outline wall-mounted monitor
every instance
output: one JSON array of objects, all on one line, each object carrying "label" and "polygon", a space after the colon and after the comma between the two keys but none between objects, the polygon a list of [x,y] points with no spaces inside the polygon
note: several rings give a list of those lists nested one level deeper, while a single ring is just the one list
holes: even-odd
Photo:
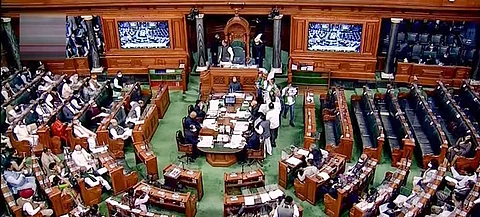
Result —
[{"label": "wall-mounted monitor", "polygon": [[308,30],[308,40],[307,49],[311,51],[343,52],[360,52],[361,43],[362,37],[362,24],[346,24],[330,23],[310,22]]},{"label": "wall-mounted monitor", "polygon": [[170,41],[168,25],[168,21],[142,21],[138,22],[134,21],[119,21],[118,24],[120,43],[121,48],[128,49],[158,48],[170,48]]}]

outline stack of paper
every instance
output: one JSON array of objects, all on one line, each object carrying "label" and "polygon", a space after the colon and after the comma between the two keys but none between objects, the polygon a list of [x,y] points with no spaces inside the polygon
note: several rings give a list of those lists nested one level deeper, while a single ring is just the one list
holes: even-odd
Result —
[{"label": "stack of paper", "polygon": [[324,180],[328,180],[330,178],[329,174],[324,172],[321,172],[317,174],[318,176],[319,177],[320,177]]},{"label": "stack of paper", "polygon": [[230,140],[230,136],[226,134],[218,134],[217,137],[217,141],[220,142],[228,142]]},{"label": "stack of paper", "polygon": [[264,203],[271,200],[271,199],[268,193],[264,193],[260,194],[260,195],[262,203]]},{"label": "stack of paper", "polygon": [[309,151],[302,149],[300,149],[296,152],[301,155],[308,156],[309,155]]},{"label": "stack of paper", "polygon": [[230,142],[230,143],[224,145],[224,147],[229,148],[238,148],[243,147],[244,143],[243,139],[245,139],[240,135],[232,135]]},{"label": "stack of paper", "polygon": [[291,158],[290,156],[290,158],[286,160],[286,162],[292,165],[296,166],[301,163],[301,160],[292,156]]},{"label": "stack of paper", "polygon": [[198,144],[197,143],[197,147],[213,148],[213,136],[200,136],[199,139],[200,140]]},{"label": "stack of paper", "polygon": [[278,198],[282,196],[283,196],[283,191],[280,190],[280,189],[276,189],[278,190],[272,191],[268,193],[271,199],[273,199],[273,200]]},{"label": "stack of paper", "polygon": [[249,196],[244,198],[245,202],[245,205],[250,206],[248,205],[253,205],[255,204],[255,200],[253,196]]},{"label": "stack of paper", "polygon": [[217,124],[215,119],[205,119],[203,122],[203,126],[209,129],[215,129]]},{"label": "stack of paper", "polygon": [[208,110],[209,112],[212,111],[218,111],[219,108],[220,100],[210,100],[209,102],[209,106]]},{"label": "stack of paper", "polygon": [[237,132],[242,132],[239,134],[244,133],[243,132],[248,130],[249,122],[245,121],[237,121],[235,125],[234,132],[234,134],[238,134]]}]

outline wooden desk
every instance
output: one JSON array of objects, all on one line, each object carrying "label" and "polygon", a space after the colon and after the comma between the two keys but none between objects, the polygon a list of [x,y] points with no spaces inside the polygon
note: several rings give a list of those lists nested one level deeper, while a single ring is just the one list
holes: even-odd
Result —
[{"label": "wooden desk", "polygon": [[197,198],[189,193],[182,193],[174,192],[158,188],[147,184],[143,182],[139,182],[134,188],[138,196],[146,192],[148,193],[150,197],[149,202],[156,205],[161,207],[161,208],[175,211],[185,213],[187,217],[194,217],[196,213],[196,206]]},{"label": "wooden desk", "polygon": [[388,181],[383,183],[381,186],[377,187],[379,196],[375,200],[373,207],[371,209],[363,208],[366,204],[367,206],[366,201],[355,204],[350,210],[350,217],[362,217],[370,215],[374,215],[377,213],[379,206],[392,200],[398,196],[400,192],[400,188],[406,183],[409,173],[410,167],[412,162],[410,159],[402,158],[399,162],[398,168],[393,173],[389,172],[392,178]]},{"label": "wooden desk", "polygon": [[264,172],[260,169],[256,169],[258,170],[247,171],[242,173],[243,172],[237,173],[239,172],[224,173],[224,192],[227,193],[233,190],[238,189],[244,188],[261,187],[265,186],[265,176]]},{"label": "wooden desk", "polygon": [[459,66],[445,66],[431,65],[397,62],[397,71],[395,77],[395,82],[400,82],[409,83],[413,82],[414,75],[418,78],[418,84],[429,86],[435,86],[438,80],[458,87],[459,87],[464,79],[468,79],[470,76],[471,67]]},{"label": "wooden desk", "polygon": [[[86,206],[91,206],[95,204],[101,203],[102,185],[97,185],[93,187],[88,187],[86,183],[85,182],[84,178],[77,178],[77,180],[82,198],[83,201]],[[71,175],[72,176],[80,176],[80,167],[79,167],[75,164],[71,158],[70,153],[65,156],[65,160],[68,168],[70,169]],[[91,165],[95,165],[94,159],[88,162]]]},{"label": "wooden desk", "polygon": [[[456,217],[465,217],[469,214],[473,215],[476,213],[471,213],[473,207],[475,206],[474,201],[479,198],[480,192],[480,177],[477,177],[477,179],[476,183],[474,187],[470,192],[467,197],[463,202],[461,206],[455,208],[454,212]],[[480,172],[480,166],[477,170],[477,173]]]},{"label": "wooden desk", "polygon": [[153,102],[156,106],[157,111],[158,115],[158,118],[163,118],[170,104],[169,90],[168,85],[163,84],[159,86],[157,91],[155,95],[152,99]]},{"label": "wooden desk", "polygon": [[315,205],[319,188],[325,184],[329,179],[324,179],[317,175],[322,172],[326,173],[332,178],[336,177],[337,175],[343,173],[345,170],[346,161],[346,157],[340,154],[331,153],[328,160],[318,171],[318,173],[312,176],[307,176],[303,183],[296,177],[294,183],[295,193],[298,198],[302,200],[306,200],[313,205]]},{"label": "wooden desk", "polygon": [[316,142],[316,136],[317,132],[315,109],[314,95],[314,91],[312,90],[306,89],[304,95],[304,145],[303,147],[307,149],[309,148],[311,144],[315,144]]},{"label": "wooden desk", "polygon": [[[298,159],[301,159],[303,155],[294,152],[290,154],[290,156],[284,160],[280,160],[279,162],[278,179],[278,185],[287,190],[290,180],[293,180],[290,178],[292,174],[295,174],[295,172],[299,167],[299,165],[293,165],[287,162],[287,159],[291,157],[294,157]],[[303,149],[307,152],[309,150]]]},{"label": "wooden desk", "polygon": [[113,216],[144,217],[175,217],[172,215],[167,215],[159,214],[151,212],[146,212],[139,209],[131,209],[129,206],[115,200],[111,197],[105,200],[107,207],[107,209],[109,216]]},{"label": "wooden desk", "polygon": [[[404,204],[400,214],[397,216],[402,217],[409,216],[411,217],[422,216],[423,210],[430,206],[427,206],[433,197],[434,199],[438,188],[441,184],[447,170],[447,164],[449,163],[445,159],[442,164],[439,166],[438,171],[436,177],[431,180],[423,189],[423,192],[414,197],[421,197],[415,204],[411,204],[408,200],[404,202]],[[413,198],[410,202],[414,202]]]},{"label": "wooden desk", "polygon": [[224,93],[228,92],[228,87],[233,77],[236,77],[242,88],[242,91],[250,93],[256,96],[256,90],[255,86],[256,80],[258,76],[258,69],[233,69],[227,68],[211,67],[210,70],[205,71],[201,72],[200,77],[200,92],[202,100],[206,100],[211,93]]},{"label": "wooden desk", "polygon": [[12,212],[13,216],[18,217],[22,217],[23,215],[22,207],[21,207],[17,205],[12,193],[6,182],[4,178],[3,177],[0,179],[1,181],[1,185],[2,195],[3,199]]},{"label": "wooden desk", "polygon": [[136,159],[137,163],[140,162],[144,163],[146,165],[147,175],[153,175],[154,179],[158,179],[158,169],[157,158],[155,154],[146,143],[134,143],[134,147],[136,156]]},{"label": "wooden desk", "polygon": [[[183,169],[174,164],[170,164],[163,169],[163,173],[164,179],[165,179],[167,183],[169,179],[172,181],[179,182],[187,186],[195,188],[197,192],[198,200],[201,200],[203,197],[203,180],[202,171],[197,171],[193,170]],[[179,174],[178,178],[172,177],[168,174],[176,168],[180,170],[180,174]]]},{"label": "wooden desk", "polygon": [[408,94],[399,94],[399,98],[414,97],[418,102],[418,106],[423,106],[427,112],[429,117],[432,121],[433,129],[437,131],[439,136],[439,140],[441,143],[439,148],[440,152],[437,154],[424,154],[422,157],[422,161],[423,168],[427,168],[428,163],[433,159],[436,159],[440,163],[445,157],[447,152],[448,146],[448,141],[445,134],[441,126],[425,98],[421,90],[419,89],[417,84],[412,84],[412,88]]},{"label": "wooden desk", "polygon": [[142,120],[145,122],[142,124],[136,124],[133,130],[132,135],[133,141],[134,143],[141,142],[150,142],[154,134],[155,133],[159,123],[158,118],[158,114],[157,109],[155,104],[148,104],[139,119],[140,121]]},{"label": "wooden desk", "polygon": [[324,195],[325,211],[326,214],[331,217],[338,217],[342,214],[341,211],[345,210],[345,207],[349,209],[352,204],[347,204],[347,198],[353,193],[361,194],[368,186],[373,180],[377,163],[376,159],[368,159],[367,163],[366,163],[362,169],[362,173],[354,180],[344,184],[347,184],[343,188],[337,189],[337,198],[335,199],[328,193]]},{"label": "wooden desk", "polygon": [[343,88],[337,87],[333,87],[326,96],[321,94],[321,100],[324,104],[327,101],[334,102],[334,105],[329,105],[333,107],[325,107],[322,104],[322,119],[326,125],[328,121],[329,122],[336,121],[337,115],[340,122],[341,130],[341,134],[339,139],[338,144],[326,143],[326,151],[338,153],[346,156],[349,162],[352,156],[353,146],[353,129],[347,102]]},{"label": "wooden desk", "polygon": [[[27,90],[28,89],[39,83],[42,79],[46,72],[44,70],[41,74],[36,76],[30,83],[30,84],[24,87],[13,95],[9,100],[2,103],[1,107],[4,108],[8,105],[9,105],[26,92]],[[34,91],[36,90],[31,90]],[[55,84],[54,86],[56,86]]]},{"label": "wooden desk", "polygon": [[113,189],[114,194],[118,194],[127,190],[133,187],[138,181],[138,175],[136,171],[132,171],[130,174],[125,174],[123,166],[117,164],[114,158],[110,154],[109,152],[103,152],[98,155],[98,158],[103,166],[107,169],[110,177]]},{"label": "wooden desk", "polygon": [[[400,130],[393,129],[396,138],[401,138],[401,147],[395,148],[390,145],[391,152],[392,158],[392,163],[391,165],[395,167],[402,158],[411,159],[413,155],[415,146],[415,141],[414,137],[404,113],[401,108],[393,89],[388,89],[385,94],[379,94],[375,96],[378,104],[385,104],[385,108],[380,109],[382,121],[383,125],[386,126],[387,122],[392,122],[392,118],[397,119],[399,124],[395,125],[392,124],[392,128],[400,127]],[[385,133],[388,141],[392,135],[391,136],[387,130]],[[382,112],[387,112],[389,115],[383,115]],[[388,120],[384,121],[383,118],[388,118]],[[391,115],[394,114],[394,117]]]},{"label": "wooden desk", "polygon": [[56,186],[52,186],[52,185],[48,177],[45,175],[38,162],[38,158],[32,155],[32,166],[34,175],[36,179],[40,185],[40,189],[46,194],[49,200],[56,215],[59,216],[70,212],[71,208],[73,204],[73,197],[69,194],[61,195],[61,190]]},{"label": "wooden desk", "polygon": [[130,98],[133,92],[134,88],[131,88],[128,92],[124,92],[122,96],[123,96],[122,100],[118,102],[111,110],[111,114],[102,120],[102,124],[98,127],[96,131],[97,135],[97,146],[104,145],[108,145],[109,149],[109,153],[110,151],[116,159],[124,157],[124,140],[120,139],[111,139],[109,132],[109,127],[111,120],[115,118],[122,106],[128,107],[130,102]]},{"label": "wooden desk", "polygon": [[[357,124],[361,122],[365,123],[365,130],[368,132],[363,132],[359,129],[361,137],[369,136],[372,143],[372,147],[366,147],[364,144],[362,153],[366,153],[369,158],[374,158],[378,161],[380,161],[383,149],[383,145],[385,140],[385,135],[383,127],[378,111],[374,102],[374,96],[368,87],[364,86],[362,95],[352,95],[351,99],[351,103],[357,120]],[[372,117],[373,115],[374,122],[369,122],[368,116],[371,112]],[[362,112],[360,117],[357,116],[357,112]],[[360,105],[360,111],[358,111],[356,105]],[[376,127],[373,129],[370,127]],[[362,120],[358,120],[361,118]],[[357,126],[359,128],[361,127]],[[373,133],[376,132],[376,134]]]},{"label": "wooden desk", "polygon": [[[257,188],[252,188],[257,192],[252,194],[242,195],[230,195],[224,194],[224,212],[223,216],[225,217],[229,216],[229,212],[234,214],[238,214],[238,212],[243,205],[244,208],[244,213],[257,213],[261,208],[265,208],[269,210],[273,209],[277,203],[277,198],[272,198],[269,193],[274,192],[278,190],[282,195],[280,198],[284,196],[283,190],[279,189],[273,185]],[[245,205],[246,197],[254,197],[254,205]],[[266,194],[268,200],[262,202],[260,194]],[[300,216],[303,216],[303,208],[297,205],[299,210]]]}]

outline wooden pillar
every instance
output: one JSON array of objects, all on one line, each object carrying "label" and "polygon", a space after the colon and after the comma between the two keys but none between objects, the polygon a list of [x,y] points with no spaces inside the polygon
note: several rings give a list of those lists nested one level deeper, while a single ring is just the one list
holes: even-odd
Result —
[{"label": "wooden pillar", "polygon": [[13,56],[14,63],[15,63],[14,67],[19,70],[22,69],[22,68],[19,51],[19,46],[11,25],[11,18],[1,18],[2,20],[2,28],[6,35],[7,36],[8,44],[10,48],[10,52]]},{"label": "wooden pillar", "polygon": [[281,24],[283,15],[279,15],[274,17],[273,34],[273,53],[272,57],[273,57],[272,63],[272,67],[271,72],[276,73],[282,73],[281,56]]},{"label": "wooden pillar", "polygon": [[393,72],[394,72],[395,58],[396,48],[397,36],[399,27],[399,23],[404,19],[398,18],[391,18],[391,25],[390,36],[389,45],[385,62],[385,66],[384,71],[382,74],[382,78],[390,79],[394,79]]}]

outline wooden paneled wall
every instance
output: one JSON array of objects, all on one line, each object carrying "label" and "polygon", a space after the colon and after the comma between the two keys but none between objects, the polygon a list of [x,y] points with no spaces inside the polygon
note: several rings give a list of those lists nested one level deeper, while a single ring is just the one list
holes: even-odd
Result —
[{"label": "wooden paneled wall", "polygon": [[[150,11],[144,11],[137,13],[130,13],[126,14],[120,11],[116,11],[101,15],[105,42],[105,50],[106,66],[109,70],[109,73],[114,73],[118,70],[122,70],[126,74],[147,74],[149,68],[158,68],[169,67],[178,68],[180,63],[188,64],[189,56],[187,43],[186,20],[184,15],[179,13],[161,13]],[[120,41],[118,33],[118,21],[162,21],[166,20],[168,23],[170,39],[170,48],[154,49],[124,49],[120,48]]]},{"label": "wooden paneled wall", "polygon": [[[295,64],[306,64],[314,66],[314,71],[332,71],[332,78],[372,80],[375,78],[376,53],[378,46],[381,19],[380,16],[365,14],[358,15],[354,14],[328,13],[322,13],[322,16],[311,14],[292,16],[290,37],[291,49],[290,47],[291,62]],[[311,51],[307,50],[308,28],[310,22],[332,23],[363,24],[361,48],[359,53],[326,52],[318,51]],[[291,69],[289,75],[289,81],[291,81]]]}]

